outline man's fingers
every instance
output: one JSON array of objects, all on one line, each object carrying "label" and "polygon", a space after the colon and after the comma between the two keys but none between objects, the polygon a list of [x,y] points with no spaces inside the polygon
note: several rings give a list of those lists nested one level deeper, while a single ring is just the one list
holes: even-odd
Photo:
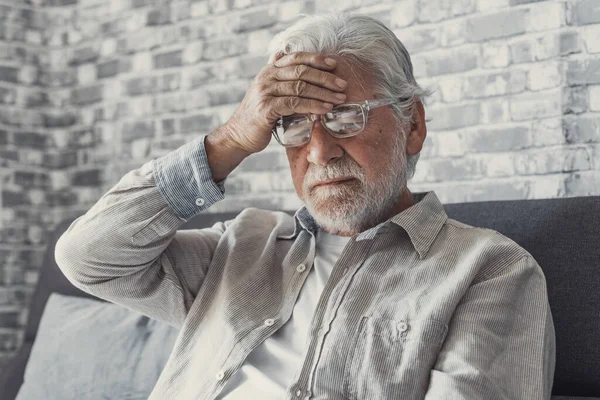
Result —
[{"label": "man's fingers", "polygon": [[305,52],[296,52],[285,55],[273,63],[275,67],[282,67],[291,65],[296,64],[304,64],[312,66],[314,68],[329,70],[334,68],[336,65],[336,60],[321,54]]},{"label": "man's fingers", "polygon": [[331,91],[319,86],[308,83],[304,81],[287,81],[285,82],[277,82],[271,87],[269,93],[275,96],[295,96],[320,100],[336,104],[342,104],[346,99],[346,94]]},{"label": "man's fingers", "polygon": [[283,68],[277,68],[273,75],[274,78],[279,81],[290,81],[301,80],[316,85],[321,86],[334,91],[339,92],[343,91],[347,85],[347,82],[334,74],[329,72],[316,69],[306,65],[294,65]]}]

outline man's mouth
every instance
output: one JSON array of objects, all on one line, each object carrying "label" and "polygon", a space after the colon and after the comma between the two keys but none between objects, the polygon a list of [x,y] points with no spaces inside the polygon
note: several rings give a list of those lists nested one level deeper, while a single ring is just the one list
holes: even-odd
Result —
[{"label": "man's mouth", "polygon": [[350,177],[348,178],[339,178],[331,180],[319,182],[312,187],[316,187],[335,186],[345,184],[355,179],[355,178]]}]

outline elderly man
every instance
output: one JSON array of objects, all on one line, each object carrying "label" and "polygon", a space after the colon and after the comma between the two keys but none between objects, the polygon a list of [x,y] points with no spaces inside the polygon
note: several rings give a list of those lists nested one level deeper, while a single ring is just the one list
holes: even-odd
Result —
[{"label": "elderly man", "polygon": [[[417,86],[408,52],[392,32],[373,18],[345,13],[305,17],[275,37],[269,47],[270,63],[259,72],[238,109],[223,126],[129,172],[85,214],[74,221],[56,245],[56,261],[70,281],[81,289],[181,329],[171,355],[149,399],[153,400],[248,399],[478,399],[550,399],[555,359],[555,340],[544,275],[530,253],[497,232],[466,225],[448,218],[434,192],[414,195],[406,188],[426,136],[424,100],[429,93]],[[201,230],[178,230],[182,224],[224,198],[224,180],[246,156],[264,150],[273,135],[285,148],[296,193],[306,204],[293,215],[247,207],[235,218]]]}]

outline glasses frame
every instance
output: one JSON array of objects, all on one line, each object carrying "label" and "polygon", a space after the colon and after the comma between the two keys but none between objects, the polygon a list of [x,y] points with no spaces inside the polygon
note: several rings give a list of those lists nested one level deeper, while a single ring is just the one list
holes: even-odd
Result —
[{"label": "glasses frame", "polygon": [[[363,124],[361,129],[355,133],[349,134],[339,134],[331,130],[324,124],[325,120],[325,114],[299,114],[296,116],[305,116],[309,123],[310,124],[312,122],[307,142],[296,145],[283,144],[278,135],[274,126],[271,131],[277,142],[282,146],[287,148],[300,147],[310,142],[314,125],[314,121],[318,120],[328,133],[335,138],[347,138],[355,136],[363,132],[367,125],[369,112],[373,109],[409,100],[409,98],[383,98],[381,99],[372,99],[359,102],[342,103],[335,106],[328,112],[334,111],[337,107],[352,105],[356,105],[360,107],[363,117]],[[277,124],[281,124],[283,122],[283,118],[288,116],[282,116],[278,119]]]}]

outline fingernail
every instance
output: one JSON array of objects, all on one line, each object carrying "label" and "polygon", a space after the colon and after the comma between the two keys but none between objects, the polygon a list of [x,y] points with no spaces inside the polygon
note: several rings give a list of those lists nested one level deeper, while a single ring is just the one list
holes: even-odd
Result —
[{"label": "fingernail", "polygon": [[330,66],[334,66],[336,64],[336,60],[332,58],[329,58],[329,57],[325,59],[325,63]]},{"label": "fingernail", "polygon": [[338,86],[342,88],[346,86],[347,82],[345,80],[338,78],[337,77],[335,81]]}]

